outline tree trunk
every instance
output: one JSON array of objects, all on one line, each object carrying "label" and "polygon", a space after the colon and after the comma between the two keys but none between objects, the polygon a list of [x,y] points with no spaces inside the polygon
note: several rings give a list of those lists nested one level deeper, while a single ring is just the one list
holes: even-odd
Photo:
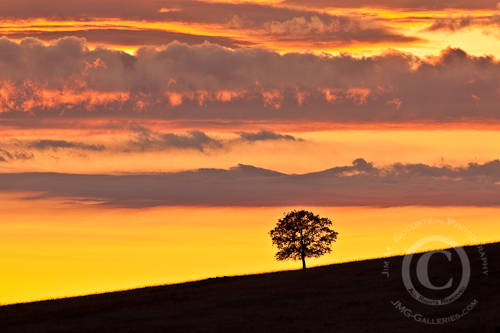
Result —
[{"label": "tree trunk", "polygon": [[306,257],[305,252],[305,248],[303,240],[303,235],[302,230],[299,230],[300,236],[300,247],[301,245],[300,251],[302,262],[302,269],[304,270],[306,269],[306,265],[305,258]]}]

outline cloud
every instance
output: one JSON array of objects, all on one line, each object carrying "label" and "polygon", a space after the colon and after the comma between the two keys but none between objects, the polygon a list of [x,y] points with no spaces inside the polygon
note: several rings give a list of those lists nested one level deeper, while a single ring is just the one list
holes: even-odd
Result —
[{"label": "cloud", "polygon": [[41,150],[54,149],[52,150],[63,149],[77,149],[91,151],[102,151],[106,148],[102,145],[87,144],[79,142],[73,142],[62,140],[36,140],[38,141],[31,142],[28,146],[29,148]]},{"label": "cloud", "polygon": [[177,41],[191,45],[200,44],[208,42],[231,48],[235,48],[245,46],[251,46],[253,43],[249,41],[245,41],[227,37],[190,34],[164,30],[152,29],[128,29],[123,27],[109,28],[98,27],[93,30],[85,26],[80,30],[48,31],[27,30],[23,31],[10,31],[2,36],[14,39],[19,39],[31,37],[39,39],[47,42],[66,37],[72,37],[85,38],[89,43],[100,44],[139,47],[146,46],[159,46],[167,44],[174,41]]},{"label": "cloud", "polygon": [[422,41],[419,37],[407,36],[392,30],[374,21],[367,20],[363,22],[355,17],[331,16],[320,17],[318,13],[307,16],[298,16],[282,21],[275,20],[262,24],[266,35],[272,36],[274,41],[280,41],[289,43],[298,42],[306,42],[310,46],[337,47],[360,43],[383,43],[387,42],[396,43],[409,43]]},{"label": "cloud", "polygon": [[[458,17],[440,18],[436,19],[432,25],[425,29],[427,31],[449,31],[453,32],[462,30],[467,28],[474,27],[500,27],[500,15],[494,15],[492,16],[480,17],[476,17],[468,16]],[[485,33],[489,33],[487,30]]]},{"label": "cloud", "polygon": [[0,174],[0,191],[39,192],[41,198],[63,198],[87,201],[97,201],[104,205],[124,207],[144,207],[177,205],[190,206],[288,206],[293,205],[322,206],[401,206],[414,205],[437,206],[500,206],[500,161],[496,160],[482,164],[472,163],[461,167],[439,166],[398,163],[384,167],[377,167],[363,159],[357,159],[351,165],[335,167],[325,171],[303,174],[288,174],[241,164],[229,169],[201,169],[190,171],[156,174],[113,175],[81,175],[45,173]]},{"label": "cloud", "polygon": [[[37,31],[39,26],[19,32],[19,28],[14,25],[3,27],[4,34],[12,38],[29,37],[37,37],[46,40],[51,36],[54,38],[73,35],[87,38],[91,41],[105,42],[115,45],[142,45],[154,45],[165,44],[173,40],[194,44],[205,40],[227,46],[236,47],[262,42],[274,36],[273,43],[296,41],[301,42],[309,41],[331,47],[352,45],[362,43],[410,43],[420,41],[419,38],[404,35],[375,20],[355,15],[331,15],[325,12],[266,4],[245,2],[237,3],[178,0],[162,1],[148,0],[143,2],[110,0],[103,1],[89,0],[71,4],[66,1],[56,1],[44,6],[35,0],[4,0],[0,6],[0,18],[10,21],[40,18],[51,20],[72,22],[73,31],[62,31],[55,24],[51,29],[60,30],[55,32]],[[225,37],[185,34],[168,30],[168,24],[195,25],[193,31],[200,25],[210,25],[215,29],[234,32],[240,38],[236,40]],[[140,22],[164,22],[165,30],[144,28]]]},{"label": "cloud", "polygon": [[277,133],[270,131],[262,130],[257,132],[240,132],[239,135],[241,139],[248,142],[265,141],[283,140],[286,141],[303,141],[302,139],[298,139],[291,135],[286,135]]},{"label": "cloud", "polygon": [[362,0],[338,0],[334,2],[327,0],[311,0],[306,2],[298,0],[285,0],[283,4],[296,5],[301,7],[318,8],[377,8],[401,10],[436,10],[459,9],[467,9],[472,10],[487,9],[494,10],[497,5],[497,0],[478,0],[474,1],[454,0],[442,0],[438,1],[430,0],[376,0],[372,1]]},{"label": "cloud", "polygon": [[0,17],[5,20],[44,18],[50,20],[58,20],[91,21],[99,19],[118,19],[128,21],[197,23],[218,25],[232,23],[232,27],[254,29],[273,21],[284,22],[299,17],[310,17],[315,15],[321,19],[336,16],[325,13],[324,8],[379,8],[399,10],[487,9],[492,10],[497,9],[498,0],[477,0],[473,1],[457,0],[443,0],[439,1],[429,0],[377,0],[373,1],[361,0],[338,0],[334,2],[327,0],[311,0],[307,1],[289,0],[270,4],[246,1],[238,2],[175,0],[88,0],[76,2],[69,2],[65,0],[52,0],[48,2],[41,2],[37,0],[1,0],[0,5]]},{"label": "cloud", "polygon": [[133,125],[128,127],[133,133],[128,140],[111,144],[106,144],[95,143],[91,144],[75,141],[43,139],[35,140],[23,140],[17,139],[11,140],[4,149],[0,148],[0,162],[6,162],[12,160],[32,159],[36,156],[30,151],[37,151],[37,156],[47,151],[76,150],[90,152],[127,153],[155,152],[171,150],[196,150],[202,152],[233,148],[238,145],[266,141],[302,142],[303,140],[290,135],[282,134],[264,130],[256,132],[243,132],[237,133],[238,138],[228,138],[224,139],[213,137],[201,131],[192,131],[185,133],[172,133],[155,131],[139,125]]},{"label": "cloud", "polygon": [[170,149],[195,149],[202,152],[206,149],[211,148],[215,149],[222,148],[223,144],[220,140],[213,138],[202,132],[198,131],[192,131],[185,135],[170,133],[162,133],[154,132],[142,126],[133,126],[132,130],[136,133],[136,137],[129,142],[126,151],[158,151]]},{"label": "cloud", "polygon": [[9,121],[20,118],[29,123],[33,119],[59,120],[64,119],[160,119],[190,121],[241,121],[262,120],[279,122],[302,121],[353,123],[388,123],[480,121],[499,122],[498,106],[500,79],[500,62],[491,56],[472,57],[460,49],[447,48],[438,57],[420,58],[405,53],[391,52],[377,56],[358,58],[344,54],[336,56],[295,53],[284,54],[257,48],[228,49],[214,44],[189,45],[175,42],[161,48],[141,48],[135,56],[101,47],[91,50],[83,40],[75,38],[65,38],[46,45],[35,39],[25,39],[18,43],[2,38],[0,42],[0,118]]},{"label": "cloud", "polygon": [[15,160],[26,160],[33,159],[34,157],[33,153],[22,151],[13,151],[15,152],[5,150],[5,149],[0,148],[0,162],[7,162]]},{"label": "cloud", "polygon": [[127,144],[125,148],[123,148],[123,152],[150,151],[158,151],[172,149],[195,149],[203,152],[209,149],[220,149],[244,142],[251,143],[261,141],[302,141],[302,139],[298,139],[293,136],[281,134],[270,131],[263,130],[256,132],[242,132],[238,133],[239,139],[226,139],[226,140],[214,138],[201,131],[192,131],[186,134],[167,133],[155,132],[142,126],[135,125],[130,128],[136,134]]},{"label": "cloud", "polygon": [[456,31],[461,30],[468,27],[472,25],[474,18],[470,16],[458,18],[442,18],[436,19],[434,23],[430,27],[425,30],[429,31],[446,30],[452,31]]},{"label": "cloud", "polygon": [[53,0],[43,3],[36,0],[3,0],[0,4],[0,11],[2,17],[6,19],[24,19],[37,18],[60,19],[79,19],[106,18],[137,19],[145,19],[156,20],[162,18],[162,13],[157,12],[162,8],[161,4],[169,1],[144,0],[140,2],[132,0],[106,0],[102,1],[96,0],[89,0],[70,3],[64,0]]},{"label": "cloud", "polygon": [[128,21],[161,22],[174,22],[223,25],[228,25],[233,28],[244,29],[258,29],[271,22],[284,22],[300,17],[310,17],[315,16],[324,21],[335,20],[339,18],[349,22],[354,21],[359,21],[359,18],[346,16],[330,15],[325,12],[300,8],[292,8],[275,4],[244,2],[235,3],[227,2],[180,0],[145,0],[141,1],[129,0],[89,0],[71,3],[64,0],[53,0],[49,3],[41,3],[37,0],[3,0],[0,4],[0,17],[7,20],[42,18],[53,20],[70,20],[82,22],[89,22],[98,20],[117,19]]},{"label": "cloud", "polygon": [[26,141],[15,139],[9,143],[3,148],[0,147],[0,162],[9,162],[17,160],[27,160],[34,159],[36,155],[32,152],[33,150],[40,151],[52,150],[54,151],[64,149],[74,149],[95,152],[102,151],[106,149],[105,145],[95,144],[88,144],[80,142],[75,142],[63,140],[52,140],[44,139],[32,141]]}]

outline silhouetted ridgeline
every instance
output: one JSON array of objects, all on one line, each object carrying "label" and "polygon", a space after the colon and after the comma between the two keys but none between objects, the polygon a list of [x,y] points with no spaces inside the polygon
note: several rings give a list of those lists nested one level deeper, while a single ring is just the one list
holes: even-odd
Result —
[{"label": "silhouetted ridgeline", "polygon": [[[0,307],[0,332],[340,332],[500,332],[500,243],[485,245],[488,262],[488,277],[483,274],[481,260],[475,247],[466,247],[472,266],[471,282],[464,295],[451,305],[430,307],[419,303],[412,299],[402,284],[400,277],[402,257],[372,260],[312,268],[306,271],[289,271],[255,275],[209,279],[201,281],[66,299]],[[458,321],[444,325],[426,325],[404,317],[398,301],[413,311],[431,317],[447,316],[464,308],[473,300],[477,300],[473,310]],[[382,273],[390,261],[390,278]],[[432,266],[452,270],[449,263]]]}]

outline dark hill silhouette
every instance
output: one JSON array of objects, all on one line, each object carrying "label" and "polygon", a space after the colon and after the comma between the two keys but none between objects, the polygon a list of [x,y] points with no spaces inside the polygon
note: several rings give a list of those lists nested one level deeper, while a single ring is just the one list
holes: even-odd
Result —
[{"label": "dark hill silhouette", "polygon": [[[500,325],[499,311],[500,307],[500,243],[485,245],[489,266],[489,276],[485,277],[479,269],[472,270],[472,282],[465,293],[453,306],[460,308],[465,306],[472,297],[480,301],[477,307],[469,314],[457,322],[442,326],[426,326],[405,318],[390,305],[391,300],[408,301],[409,297],[398,276],[392,275],[390,279],[383,276],[384,259],[378,259],[317,267],[302,271],[287,271],[254,275],[207,279],[207,280],[80,297],[0,307],[0,332],[263,332],[493,332],[498,332]],[[389,258],[396,271],[400,271],[402,257]],[[473,268],[481,266],[480,259],[470,255]],[[476,251],[476,247],[467,247],[466,251],[470,254]],[[451,269],[445,265],[441,265],[442,269]]]}]

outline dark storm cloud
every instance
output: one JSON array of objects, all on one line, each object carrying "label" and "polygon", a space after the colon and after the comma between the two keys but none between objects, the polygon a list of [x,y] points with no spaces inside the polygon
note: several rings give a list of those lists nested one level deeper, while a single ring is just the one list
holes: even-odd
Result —
[{"label": "dark storm cloud", "polygon": [[[420,58],[403,53],[393,52],[378,56],[358,58],[346,54],[335,56],[292,53],[283,54],[258,48],[242,48],[233,50],[212,44],[190,45],[174,42],[162,48],[141,48],[135,56],[105,48],[89,49],[83,40],[75,38],[65,38],[46,46],[36,39],[25,39],[19,44],[4,38],[0,40],[0,118],[9,121],[16,119],[110,119],[114,118],[188,120],[261,120],[280,121],[301,120],[360,123],[377,122],[401,123],[430,121],[439,122],[500,120],[498,109],[500,78],[500,64],[495,58],[488,56],[477,57],[466,54],[463,50],[448,48],[438,57]],[[117,92],[122,93],[117,97],[112,96]]]},{"label": "dark storm cloud", "polygon": [[286,174],[242,164],[230,169],[204,169],[174,173],[122,175],[81,175],[46,173],[0,174],[0,191],[40,192],[40,198],[50,198],[54,197],[87,201],[97,201],[104,205],[123,207],[144,207],[178,205],[191,206],[207,205],[212,206],[266,206],[311,205],[344,206],[398,206],[415,205],[438,206],[500,206],[500,161],[496,160],[483,164],[471,163],[464,167],[434,166],[422,164],[397,164],[378,168],[363,159],[357,159],[352,165],[337,167],[320,172],[305,174]]}]

